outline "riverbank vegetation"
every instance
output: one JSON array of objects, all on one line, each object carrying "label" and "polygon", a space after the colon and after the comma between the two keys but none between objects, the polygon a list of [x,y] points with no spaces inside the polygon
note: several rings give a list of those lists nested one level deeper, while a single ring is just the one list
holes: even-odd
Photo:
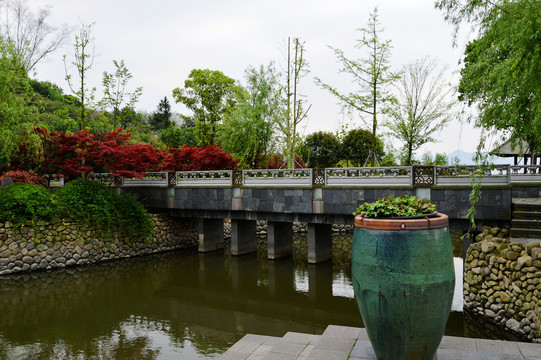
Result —
[{"label": "riverbank vegetation", "polygon": [[145,239],[151,232],[153,227],[149,214],[143,206],[130,194],[119,194],[114,189],[84,178],[80,178],[66,184],[66,186],[54,193],[44,186],[19,182],[0,188],[0,222],[8,222],[16,226],[23,227],[27,224],[55,221],[59,220],[89,225],[101,230],[104,236],[116,232],[131,237],[138,236]]}]

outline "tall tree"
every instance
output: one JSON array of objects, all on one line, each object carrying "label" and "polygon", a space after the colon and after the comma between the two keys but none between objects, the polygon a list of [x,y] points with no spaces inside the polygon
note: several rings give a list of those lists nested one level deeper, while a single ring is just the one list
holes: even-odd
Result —
[{"label": "tall tree", "polygon": [[334,167],[340,159],[340,149],[341,145],[339,139],[334,134],[327,132],[320,131],[315,133],[314,133],[307,136],[304,142],[307,149],[309,166],[313,168],[319,168]]},{"label": "tall tree", "polygon": [[432,135],[443,128],[451,118],[451,111],[454,104],[454,91],[452,86],[448,83],[444,67],[439,68],[435,60],[426,57],[404,66],[401,79],[397,82],[398,101],[391,106],[388,120],[386,124],[390,133],[403,143],[406,156],[406,165],[411,165],[411,160],[415,151],[424,144],[436,141]]},{"label": "tall tree", "polygon": [[142,93],[142,87],[138,87],[132,92],[127,92],[126,87],[129,80],[133,77],[125,65],[124,60],[119,61],[112,60],[116,70],[112,73],[105,71],[103,74],[103,78],[102,82],[104,89],[104,96],[100,103],[102,107],[111,109],[112,119],[112,130],[116,129],[121,121],[120,117],[122,116],[121,109],[124,107],[133,108],[138,99]]},{"label": "tall tree", "polygon": [[124,106],[119,114],[119,121],[118,125],[123,128],[132,130],[136,128],[136,129],[140,131],[143,124],[143,114],[139,113],[131,106]]},{"label": "tall tree", "polygon": [[541,145],[541,81],[541,6],[541,2],[537,0],[438,0],[435,7],[443,10],[447,20],[458,28],[463,21],[473,23],[477,28],[478,37],[469,43],[466,48],[459,86],[459,99],[477,107],[479,115],[475,119],[475,125],[492,130],[500,130],[506,132],[512,143],[517,145],[526,140],[533,160]]},{"label": "tall tree", "polygon": [[73,95],[77,98],[79,104],[80,114],[80,130],[84,130],[88,109],[94,99],[95,87],[91,88],[87,88],[87,81],[88,73],[93,66],[94,58],[94,40],[91,36],[92,26],[95,24],[81,24],[79,34],[75,36],[73,59],[70,64],[75,67],[79,82],[75,83],[73,78],[68,71],[67,56],[64,54],[64,61],[66,77],[65,78]]},{"label": "tall tree", "polygon": [[7,41],[12,43],[15,51],[20,56],[22,65],[25,71],[28,72],[40,61],[50,53],[55,51],[63,44],[69,33],[68,27],[64,25],[60,28],[56,28],[52,26],[47,22],[50,12],[48,8],[40,8],[35,15],[29,8],[25,0],[4,0],[0,2],[0,34]]},{"label": "tall tree", "polygon": [[300,92],[300,80],[308,74],[308,63],[305,57],[305,43],[298,38],[293,38],[293,48],[291,48],[291,40],[288,38],[286,59],[287,57],[286,85],[282,88],[285,93],[285,115],[279,125],[279,127],[285,138],[285,156],[288,168],[295,168],[294,162],[296,157],[295,150],[300,139],[297,129],[297,125],[306,118],[311,106],[310,104],[306,109],[304,97]]},{"label": "tall tree", "polygon": [[22,143],[24,142],[28,152],[35,156],[41,154],[41,142],[33,130],[35,124],[38,120],[36,107],[31,105],[32,91],[29,79],[26,74],[23,63],[24,61],[11,42],[5,41],[0,35],[0,167],[9,165],[11,159],[11,155],[17,151]]},{"label": "tall tree", "polygon": [[362,116],[370,115],[372,124],[372,138],[369,155],[370,163],[373,167],[377,161],[377,137],[378,115],[386,112],[390,104],[396,101],[388,87],[400,77],[390,70],[391,40],[382,40],[381,35],[383,31],[378,20],[377,8],[375,8],[368,21],[368,27],[359,29],[363,37],[357,40],[356,49],[367,49],[367,57],[359,59],[350,59],[345,56],[344,51],[331,47],[342,66],[340,72],[349,73],[353,78],[353,82],[358,86],[358,90],[348,93],[342,92],[316,78],[316,83],[336,96],[350,113],[357,112]]},{"label": "tall tree", "polygon": [[[346,160],[348,167],[350,162],[355,166],[366,166],[368,160],[370,159],[371,147],[373,139],[373,134],[369,131],[361,129],[353,129],[348,132],[342,141],[341,148],[341,155],[344,160]],[[378,137],[376,140],[375,157],[381,158],[384,154],[384,144]]]},{"label": "tall tree", "polygon": [[153,113],[150,119],[150,126],[155,130],[161,130],[169,128],[172,125],[171,116],[172,118],[171,107],[167,97],[165,97],[158,103],[157,111]]},{"label": "tall tree", "polygon": [[193,114],[192,116],[184,116],[183,118],[194,121],[196,126],[195,133],[198,140],[198,144],[204,147],[210,145],[216,145],[218,126],[222,123],[226,116],[230,115],[234,110],[236,105],[235,98],[235,80],[226,76],[220,71],[214,71],[206,69],[193,69],[184,84],[184,88],[174,88],[173,93],[176,102],[184,104]]},{"label": "tall tree", "polygon": [[249,66],[245,71],[246,87],[239,86],[237,93],[237,108],[225,122],[220,131],[220,142],[224,151],[231,153],[242,164],[252,167],[257,167],[260,160],[274,148],[274,134],[281,110],[281,97],[277,73],[272,62],[266,68],[262,65],[257,69]]}]

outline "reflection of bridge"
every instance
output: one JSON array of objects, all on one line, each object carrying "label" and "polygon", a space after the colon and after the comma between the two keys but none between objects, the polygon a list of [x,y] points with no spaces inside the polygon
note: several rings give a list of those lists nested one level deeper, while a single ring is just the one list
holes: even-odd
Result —
[{"label": "reflection of bridge", "polygon": [[269,335],[283,335],[286,331],[309,332],[322,332],[329,323],[362,327],[362,321],[354,299],[332,296],[333,266],[331,262],[303,267],[303,278],[309,284],[306,292],[302,293],[295,289],[295,266],[291,260],[263,262],[255,256],[228,257],[221,252],[213,252],[197,255],[190,252],[173,252],[90,266],[3,278],[0,290],[0,304],[3,310],[0,326],[0,358],[4,359],[2,338],[13,344],[17,343],[66,344],[75,350],[87,351],[96,346],[95,339],[108,340],[129,318],[148,319],[161,329],[168,328],[168,335],[181,343],[186,337],[186,330],[193,335],[201,330],[201,347],[209,342],[214,346],[222,343],[224,351],[246,333],[259,333],[263,330]]},{"label": "reflection of bridge", "polygon": [[[275,334],[285,333],[287,331],[304,331],[318,329],[323,324],[337,322],[350,325],[363,324],[358,314],[355,301],[349,298],[333,296],[333,262],[315,265],[307,265],[303,270],[302,279],[308,283],[306,293],[296,290],[295,266],[291,260],[274,261],[259,263],[256,256],[231,257],[224,262],[223,252],[211,252],[199,255],[199,268],[198,275],[191,273],[189,281],[166,283],[156,294],[159,298],[183,299],[182,303],[177,302],[178,309],[184,309],[183,318],[193,318],[194,322],[208,321],[207,326],[211,327],[218,323],[225,327],[242,328],[247,332],[260,332],[262,327]],[[201,316],[201,308],[214,313]]]},{"label": "reflection of bridge", "polygon": [[[268,258],[274,259],[291,253],[291,221],[303,221],[308,223],[308,258],[311,263],[327,260],[331,255],[331,223],[353,223],[352,212],[362,203],[376,200],[380,196],[415,195],[435,201],[439,211],[448,214],[453,228],[467,229],[466,217],[469,206],[470,180],[480,174],[475,166],[420,166],[416,167],[336,168],[318,169],[219,171],[178,172],[174,173],[149,173],[142,179],[122,179],[122,190],[139,194],[147,206],[157,211],[166,211],[175,216],[200,218],[200,251],[210,251],[220,247],[223,241],[223,218],[230,218],[232,222],[232,255],[238,255],[256,251],[256,219],[268,220]],[[476,221],[481,224],[510,225],[513,198],[541,196],[541,165],[527,166],[495,165],[493,169],[484,173],[481,198],[477,205]],[[107,182],[113,180],[106,175],[96,175],[95,178]]]}]

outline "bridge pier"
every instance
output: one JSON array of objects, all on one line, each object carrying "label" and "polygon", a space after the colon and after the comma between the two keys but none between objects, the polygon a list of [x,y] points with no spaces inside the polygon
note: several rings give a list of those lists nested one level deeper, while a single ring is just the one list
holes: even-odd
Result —
[{"label": "bridge pier", "polygon": [[257,251],[256,228],[256,220],[231,220],[231,255],[241,255],[251,253]]},{"label": "bridge pier", "polygon": [[293,234],[292,227],[292,223],[288,222],[280,222],[268,221],[267,229],[268,245],[268,253],[267,255],[268,259],[276,259],[287,256],[292,254],[293,248],[293,242],[292,238]]},{"label": "bridge pier", "polygon": [[223,248],[224,229],[223,224],[223,219],[200,219],[198,225],[199,242],[198,247],[198,252],[205,252],[212,251]]},{"label": "bridge pier", "polygon": [[317,263],[322,262],[328,260],[332,258],[332,225],[328,224],[308,223],[308,263]]}]

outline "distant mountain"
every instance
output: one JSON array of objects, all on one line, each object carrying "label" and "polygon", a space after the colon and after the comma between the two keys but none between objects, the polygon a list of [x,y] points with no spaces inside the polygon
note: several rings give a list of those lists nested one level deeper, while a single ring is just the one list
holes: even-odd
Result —
[{"label": "distant mountain", "polygon": [[[446,155],[450,164],[456,164],[455,158],[458,158],[458,163],[462,165],[475,165],[475,152],[468,153],[470,152],[465,152],[461,150],[456,150]],[[489,160],[494,164],[498,165],[507,164],[513,164],[513,158],[509,158],[493,156]]]}]

